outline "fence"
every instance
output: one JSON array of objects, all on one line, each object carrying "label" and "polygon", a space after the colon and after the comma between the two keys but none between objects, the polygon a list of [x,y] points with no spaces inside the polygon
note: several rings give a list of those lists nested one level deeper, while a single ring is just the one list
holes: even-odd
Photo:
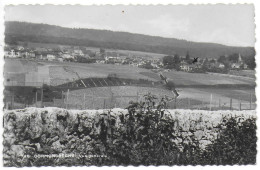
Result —
[{"label": "fence", "polygon": [[[57,107],[69,109],[101,109],[122,108],[126,108],[129,104],[130,101],[136,102],[139,101],[144,101],[144,97],[145,93],[138,92],[131,95],[116,95],[112,92],[108,92],[102,96],[94,94],[84,93],[75,94],[69,90],[61,92],[61,98],[54,98],[50,101],[44,101],[44,95],[41,95],[42,92],[36,92],[34,97],[28,98],[16,96],[11,93],[5,94],[4,98],[5,108],[8,109],[18,109],[28,107]],[[173,99],[167,103],[168,109],[186,109],[209,110],[252,110],[256,108],[255,99],[252,94],[247,94],[244,96],[244,100],[238,99],[241,97],[233,95],[233,98],[230,98],[211,94],[205,97],[205,95],[200,98],[190,98],[178,97],[177,99]],[[157,96],[159,99],[166,96]]]}]

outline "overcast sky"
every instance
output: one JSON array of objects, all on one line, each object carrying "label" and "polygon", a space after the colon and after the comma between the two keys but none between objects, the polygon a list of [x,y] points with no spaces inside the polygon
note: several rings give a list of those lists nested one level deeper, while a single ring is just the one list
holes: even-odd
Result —
[{"label": "overcast sky", "polygon": [[128,32],[172,38],[184,39],[199,42],[211,42],[235,46],[254,46],[255,40],[255,35],[254,31],[255,27],[254,22],[254,5],[216,5],[162,6],[84,6],[62,6],[46,5],[42,6],[38,5],[31,5],[29,6],[23,5],[17,6],[5,6],[5,21],[23,21],[37,23],[43,23],[68,27],[102,29]]}]

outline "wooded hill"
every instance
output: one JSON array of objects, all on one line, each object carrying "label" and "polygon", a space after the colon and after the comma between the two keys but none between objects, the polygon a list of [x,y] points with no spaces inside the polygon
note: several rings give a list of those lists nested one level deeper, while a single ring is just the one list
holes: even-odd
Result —
[{"label": "wooded hill", "polygon": [[39,24],[23,22],[10,21],[5,23],[5,42],[10,44],[14,44],[20,41],[26,42],[49,43],[68,45],[86,46],[107,48],[114,49],[128,50],[149,52],[165,54],[170,55],[176,54],[182,55],[186,55],[187,51],[189,52],[190,56],[195,57],[202,57],[200,58],[208,57],[212,58],[218,57],[221,55],[239,53],[243,56],[247,57],[253,57],[255,53],[254,47],[234,47],[222,45],[221,44],[209,43],[194,42],[172,38],[166,38],[155,36],[150,36],[146,35],[129,33],[125,32],[116,32],[105,30],[88,29],[74,28],[66,28],[58,26],[43,24]]}]

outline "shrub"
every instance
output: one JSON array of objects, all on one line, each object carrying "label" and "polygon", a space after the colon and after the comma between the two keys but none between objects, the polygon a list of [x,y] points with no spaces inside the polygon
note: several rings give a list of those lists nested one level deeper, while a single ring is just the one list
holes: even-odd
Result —
[{"label": "shrub", "polygon": [[[131,102],[127,110],[120,110],[116,113],[112,110],[105,111],[101,110],[90,111],[71,111],[55,108],[34,108],[5,112],[4,119],[4,155],[4,166],[53,166],[106,165],[214,165],[255,164],[256,160],[256,126],[254,112],[223,111],[213,112],[208,111],[174,110],[167,110],[167,103],[170,99],[166,97],[160,99],[153,95],[149,94],[144,96],[144,100],[139,102]],[[105,155],[105,157],[91,158],[78,157],[68,158],[36,158],[34,154],[72,154],[80,155]],[[209,143],[202,148],[200,143],[204,140]],[[28,154],[30,156],[25,158],[18,155]],[[209,139],[216,134],[216,138]],[[196,135],[198,133],[200,137]]]}]

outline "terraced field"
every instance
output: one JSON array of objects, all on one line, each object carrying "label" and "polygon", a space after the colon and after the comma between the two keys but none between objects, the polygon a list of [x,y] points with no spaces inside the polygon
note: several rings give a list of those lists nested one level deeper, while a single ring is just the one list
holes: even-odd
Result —
[{"label": "terraced field", "polygon": [[155,79],[153,78],[148,77],[144,75],[140,74],[140,72],[148,72],[152,73],[151,71],[126,65],[121,65],[99,64],[92,64],[72,63],[58,63],[55,65],[50,66],[50,74],[51,82],[54,82],[53,85],[59,85],[59,82],[55,82],[60,80],[64,80],[63,82],[73,81],[78,79],[77,74],[83,79],[84,78],[105,78],[110,74],[116,74],[119,78],[138,79],[145,79],[155,81]]}]

